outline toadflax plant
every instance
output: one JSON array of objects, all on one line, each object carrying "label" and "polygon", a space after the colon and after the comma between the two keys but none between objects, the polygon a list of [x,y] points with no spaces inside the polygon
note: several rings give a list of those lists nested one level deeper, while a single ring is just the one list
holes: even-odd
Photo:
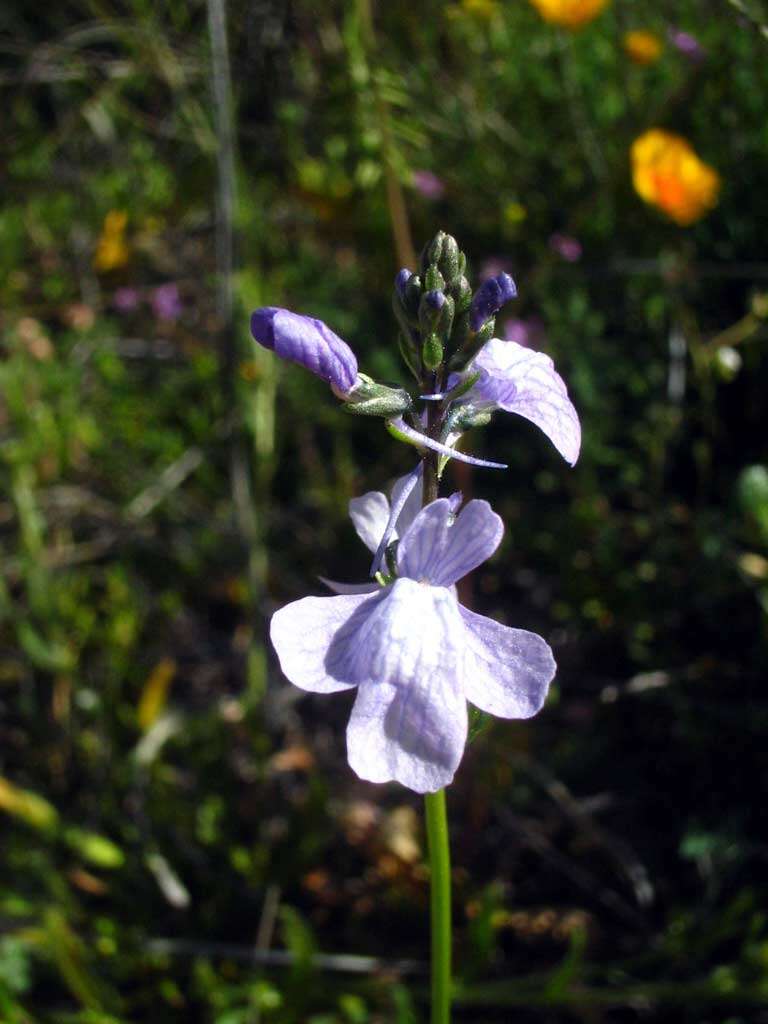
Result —
[{"label": "toadflax plant", "polygon": [[468,732],[467,701],[483,712],[510,719],[531,717],[542,707],[556,667],[548,644],[535,633],[504,626],[459,604],[455,584],[494,553],[503,535],[503,522],[486,501],[473,499],[462,506],[461,493],[439,497],[439,481],[450,458],[489,468],[507,467],[460,452],[455,446],[466,429],[487,424],[495,410],[516,413],[539,426],[567,462],[574,465],[580,451],[580,421],[550,357],[522,345],[494,337],[495,314],[516,295],[515,283],[505,272],[488,279],[474,293],[465,274],[466,260],[453,237],[440,231],[423,251],[418,272],[402,269],[394,280],[393,307],[400,328],[399,351],[418,384],[417,395],[381,384],[360,372],[352,349],[321,320],[275,307],[259,308],[250,317],[254,340],[325,380],[350,413],[381,418],[392,436],[416,448],[418,464],[395,484],[390,499],[378,491],[351,500],[349,512],[359,536],[374,555],[368,583],[348,584],[322,580],[334,594],[295,601],[273,614],[270,634],[284,674],[294,685],[316,694],[357,690],[347,730],[347,753],[350,766],[360,778],[377,783],[395,781],[425,796],[431,875],[433,1024],[445,1024],[450,1018],[450,871],[445,793],[461,761]]}]

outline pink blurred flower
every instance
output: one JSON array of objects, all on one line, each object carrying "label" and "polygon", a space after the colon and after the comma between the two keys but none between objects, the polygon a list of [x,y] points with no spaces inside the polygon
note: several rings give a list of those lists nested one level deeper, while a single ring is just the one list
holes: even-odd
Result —
[{"label": "pink blurred flower", "polygon": [[694,62],[700,61],[706,58],[706,50],[694,35],[683,30],[671,28],[668,32],[668,37],[671,45],[690,60]]},{"label": "pink blurred flower", "polygon": [[137,309],[140,303],[140,294],[137,288],[130,287],[120,287],[115,292],[113,296],[113,305],[116,310],[121,313],[127,313],[132,312]]},{"label": "pink blurred flower", "polygon": [[415,170],[412,176],[412,183],[415,189],[425,198],[433,200],[441,199],[445,192],[445,184],[442,179],[432,172],[428,170]]},{"label": "pink blurred flower", "polygon": [[168,283],[155,288],[151,296],[151,303],[154,314],[158,319],[166,321],[174,321],[180,317],[183,308],[178,287],[175,283]]},{"label": "pink blurred flower", "polygon": [[502,324],[502,335],[504,340],[514,342],[522,346],[540,348],[544,341],[545,334],[543,321],[538,317],[531,317],[526,319],[520,318],[509,318]]},{"label": "pink blurred flower", "polygon": [[512,274],[512,266],[510,261],[500,257],[491,257],[483,262],[478,273],[479,280],[483,282],[488,279],[495,277],[502,273]]},{"label": "pink blurred flower", "polygon": [[578,262],[582,255],[583,250],[580,241],[572,236],[564,233],[556,232],[551,235],[548,242],[550,249],[568,262]]}]

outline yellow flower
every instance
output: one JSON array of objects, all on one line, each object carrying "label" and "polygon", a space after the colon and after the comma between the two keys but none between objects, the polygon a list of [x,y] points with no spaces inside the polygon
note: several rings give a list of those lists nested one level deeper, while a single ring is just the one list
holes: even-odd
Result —
[{"label": "yellow flower", "polygon": [[702,218],[716,203],[721,182],[718,173],[699,158],[685,138],[659,129],[652,129],[637,138],[631,148],[632,173],[634,188],[643,200],[658,207],[678,225],[687,226]]},{"label": "yellow flower", "polygon": [[661,55],[663,48],[663,43],[657,35],[649,31],[643,30],[635,30],[626,33],[623,38],[623,46],[630,59],[635,63],[641,65],[647,65],[655,62]]},{"label": "yellow flower", "polygon": [[93,262],[95,269],[101,271],[107,271],[118,268],[126,264],[129,258],[129,249],[125,239],[125,231],[127,224],[127,215],[124,211],[112,210],[106,215],[100,236],[98,240]]},{"label": "yellow flower", "polygon": [[546,21],[572,29],[577,29],[591,21],[598,15],[610,0],[531,0],[541,15]]}]

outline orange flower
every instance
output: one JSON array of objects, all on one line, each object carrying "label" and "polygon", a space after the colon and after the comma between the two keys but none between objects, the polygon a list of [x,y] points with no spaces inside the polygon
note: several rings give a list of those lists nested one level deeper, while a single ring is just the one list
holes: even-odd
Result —
[{"label": "orange flower", "polygon": [[659,129],[652,129],[637,138],[631,148],[632,173],[634,188],[643,200],[658,207],[671,219],[681,226],[687,226],[702,218],[716,203],[721,182],[718,173],[699,158],[685,138]]},{"label": "orange flower", "polygon": [[635,30],[626,33],[623,38],[623,46],[630,60],[639,65],[647,65],[655,62],[661,55],[663,48],[663,43],[657,35],[649,31],[643,30]]},{"label": "orange flower", "polygon": [[546,21],[572,29],[577,29],[591,21],[598,15],[610,0],[531,0],[541,15]]},{"label": "orange flower", "polygon": [[101,234],[98,240],[93,262],[95,269],[99,271],[107,271],[121,267],[127,263],[129,258],[129,249],[125,239],[125,231],[127,224],[127,215],[124,211],[112,210],[105,217]]}]

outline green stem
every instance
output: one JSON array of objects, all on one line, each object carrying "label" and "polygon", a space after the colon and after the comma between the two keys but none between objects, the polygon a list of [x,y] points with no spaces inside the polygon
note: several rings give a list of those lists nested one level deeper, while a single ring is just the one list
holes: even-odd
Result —
[{"label": "green stem", "polygon": [[425,796],[425,811],[427,830],[431,885],[431,1024],[449,1024],[451,1001],[451,940],[452,936],[450,858],[445,789]]}]

